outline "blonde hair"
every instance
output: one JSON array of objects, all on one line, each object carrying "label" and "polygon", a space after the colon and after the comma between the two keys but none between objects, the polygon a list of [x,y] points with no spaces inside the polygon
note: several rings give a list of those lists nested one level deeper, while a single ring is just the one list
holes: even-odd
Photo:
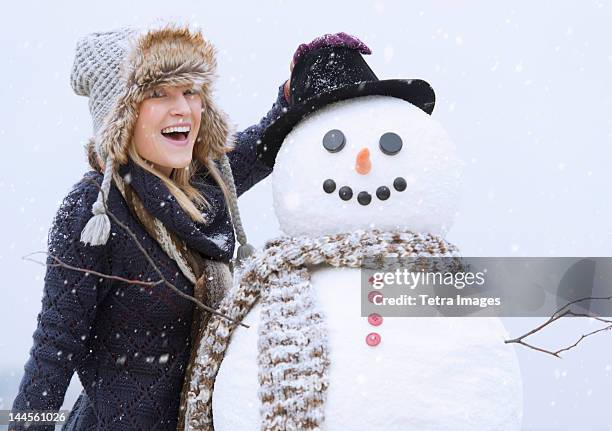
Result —
[{"label": "blonde hair", "polygon": [[201,167],[205,166],[208,172],[220,188],[224,196],[226,203],[230,201],[230,192],[213,160],[209,156],[203,160],[197,155],[202,155],[203,151],[197,151],[199,146],[205,145],[196,141],[194,148],[192,160],[189,166],[182,168],[174,168],[170,177],[165,176],[148,161],[141,157],[132,141],[129,146],[128,151],[128,155],[138,166],[147,171],[161,180],[175,198],[183,210],[189,215],[192,220],[203,223],[206,222],[201,211],[211,208],[211,204],[206,199],[190,182]]}]

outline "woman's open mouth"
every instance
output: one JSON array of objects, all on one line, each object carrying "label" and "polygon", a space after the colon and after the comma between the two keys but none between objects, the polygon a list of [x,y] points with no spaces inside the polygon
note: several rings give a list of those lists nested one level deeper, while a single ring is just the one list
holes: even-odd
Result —
[{"label": "woman's open mouth", "polygon": [[167,127],[161,130],[162,136],[169,142],[174,145],[180,146],[184,146],[188,144],[189,140],[189,135],[191,130],[191,126],[187,125],[181,125],[179,126],[173,126]]}]

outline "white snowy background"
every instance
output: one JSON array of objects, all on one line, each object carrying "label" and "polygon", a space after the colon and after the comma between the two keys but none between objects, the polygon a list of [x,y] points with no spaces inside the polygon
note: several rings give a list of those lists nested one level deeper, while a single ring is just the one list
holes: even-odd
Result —
[{"label": "white snowy background", "polygon": [[[0,409],[8,409],[12,404],[29,350],[42,294],[44,268],[22,260],[27,253],[45,249],[48,228],[62,198],[87,168],[83,145],[92,132],[86,99],[73,94],[68,81],[78,36],[125,25],[142,25],[161,17],[200,25],[219,50],[218,100],[240,128],[257,122],[275,100],[277,88],[288,76],[288,64],[297,45],[325,33],[343,31],[360,36],[375,52],[367,60],[380,78],[424,78],[433,85],[438,99],[434,115],[448,130],[467,164],[462,204],[449,238],[467,256],[612,256],[612,206],[609,199],[612,180],[612,124],[610,120],[612,96],[612,1],[527,1],[511,2],[463,1],[292,1],[222,2],[149,0],[138,5],[124,1],[108,0],[96,2],[34,1],[9,2],[3,6],[0,47],[2,65],[0,91],[0,140],[2,147],[0,249]],[[612,332],[589,339],[559,359],[518,347],[524,382],[524,430],[612,430],[612,414],[608,404],[612,391]],[[240,199],[250,241],[259,246],[279,233],[272,208],[270,183],[266,180]],[[571,344],[577,335],[596,326],[575,320],[548,331],[538,339],[550,348]],[[541,319],[505,319],[507,329],[515,336],[535,326]],[[64,409],[70,409],[81,387],[75,374],[65,400]]]}]

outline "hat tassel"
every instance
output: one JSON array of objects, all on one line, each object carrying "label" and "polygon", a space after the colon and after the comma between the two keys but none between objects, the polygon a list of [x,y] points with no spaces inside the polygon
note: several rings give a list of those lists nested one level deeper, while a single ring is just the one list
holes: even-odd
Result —
[{"label": "hat tassel", "polygon": [[[110,221],[108,215],[104,212],[94,215],[88,222],[81,233],[81,242],[91,245],[102,245],[106,243],[110,234]],[[94,203],[94,209],[95,207],[99,202]]]},{"label": "hat tassel", "polygon": [[247,258],[255,254],[256,249],[252,245],[248,243],[240,215],[237,200],[237,194],[230,163],[228,158],[225,154],[221,159],[221,172],[225,182],[229,190],[230,198],[228,205],[236,233],[237,238],[240,244],[237,250],[236,261],[238,266]]},{"label": "hat tassel", "polygon": [[106,213],[105,202],[109,192],[113,168],[113,160],[109,154],[106,161],[104,176],[101,187],[96,200],[92,207],[92,212],[94,215],[87,223],[81,233],[81,242],[94,246],[106,244],[110,235],[110,219]]}]

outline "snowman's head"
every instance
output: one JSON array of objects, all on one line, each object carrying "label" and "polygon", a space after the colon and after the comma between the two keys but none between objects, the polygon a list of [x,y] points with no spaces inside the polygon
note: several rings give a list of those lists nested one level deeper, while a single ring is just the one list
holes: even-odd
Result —
[{"label": "snowman's head", "polygon": [[403,230],[444,235],[450,227],[456,211],[462,164],[456,154],[454,145],[442,127],[421,109],[401,99],[385,96],[366,96],[333,103],[306,117],[287,135],[278,153],[272,177],[274,206],[281,230],[289,235],[310,235],[314,236],[351,231],[359,229]]}]

